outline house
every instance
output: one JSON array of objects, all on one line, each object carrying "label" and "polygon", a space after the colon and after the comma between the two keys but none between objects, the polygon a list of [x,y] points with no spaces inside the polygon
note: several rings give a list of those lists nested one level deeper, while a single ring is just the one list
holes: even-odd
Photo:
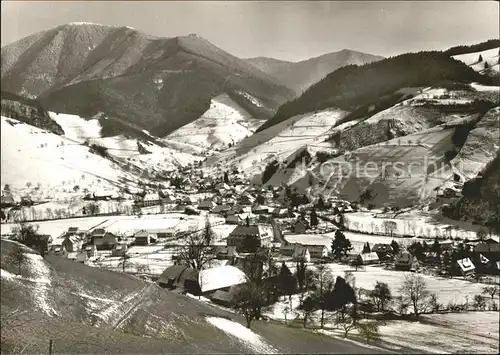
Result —
[{"label": "house", "polygon": [[96,246],[93,244],[87,244],[81,249],[84,250],[87,254],[88,258],[94,258],[98,256],[98,254]]},{"label": "house", "polygon": [[234,305],[234,302],[235,298],[241,287],[241,285],[233,285],[228,288],[224,289],[217,290],[211,295],[210,299],[215,303],[226,307],[230,307]]},{"label": "house", "polygon": [[463,258],[465,259],[458,260],[457,263],[462,274],[465,277],[474,275],[475,270],[475,266],[469,258]]},{"label": "house", "polygon": [[378,256],[380,260],[381,260],[389,256],[392,256],[393,252],[393,249],[391,245],[390,244],[386,244],[378,243],[380,244],[376,244],[371,248],[371,252],[373,252],[377,253]]},{"label": "house", "polygon": [[228,213],[228,215],[234,214],[251,213],[251,208],[252,207],[248,206],[235,205]]},{"label": "house", "polygon": [[288,209],[284,208],[281,208],[277,207],[272,210],[272,216],[276,218],[284,218],[288,217]]},{"label": "house", "polygon": [[482,254],[488,258],[489,260],[493,260],[497,261],[500,260],[500,250],[499,245],[498,243],[494,243],[494,241],[489,243],[486,241],[482,241],[475,245],[474,249],[474,253],[478,254]]},{"label": "house", "polygon": [[134,235],[134,245],[143,246],[148,245],[157,241],[157,236],[152,234],[145,230],[137,231]]},{"label": "house", "polygon": [[228,290],[231,286],[244,284],[247,280],[245,273],[239,269],[233,266],[226,265],[202,270],[199,273],[198,281],[202,294],[210,294],[218,290]]},{"label": "house", "polygon": [[395,258],[395,270],[408,271],[414,270],[418,269],[419,264],[417,259],[410,253],[407,251],[400,251],[398,255]]},{"label": "house", "polygon": [[69,227],[67,231],[67,234],[70,235],[80,235],[84,234],[84,231],[81,230],[77,227]]},{"label": "house", "polygon": [[269,246],[272,241],[272,235],[266,231],[259,225],[238,225],[229,235],[227,238],[227,246],[234,246],[238,248],[242,248],[244,246],[248,246],[247,242],[250,240],[250,244],[258,248],[259,247]]},{"label": "house", "polygon": [[64,256],[68,253],[67,252],[65,248],[62,244],[53,244],[51,250],[54,253],[59,256]]},{"label": "house", "polygon": [[170,228],[148,228],[149,233],[152,235],[157,237],[158,238],[169,238],[174,236],[176,232],[176,228],[174,227]]},{"label": "house", "polygon": [[195,197],[188,195],[182,199],[182,203],[183,203],[187,205],[193,205],[197,203],[198,201]]},{"label": "house", "polygon": [[144,196],[143,201],[144,206],[148,206],[159,205],[161,201],[161,199],[158,193],[148,193]]},{"label": "house", "polygon": [[126,255],[128,248],[127,244],[119,243],[120,244],[115,244],[112,250],[112,251],[111,255],[115,257],[123,257]]},{"label": "house", "polygon": [[307,263],[311,261],[311,256],[308,247],[300,244],[296,244],[295,247],[292,257],[293,261],[303,261]]},{"label": "house", "polygon": [[91,235],[91,243],[95,245],[98,251],[99,250],[112,250],[112,249],[116,243],[117,245],[117,240],[116,238],[112,233],[108,232],[101,228],[94,230]]},{"label": "house", "polygon": [[239,215],[228,215],[225,220],[225,223],[228,224],[242,224],[243,222],[243,220],[241,216]]},{"label": "house", "polygon": [[161,198],[161,203],[166,204],[172,204],[176,203],[176,199],[173,195],[167,194]]},{"label": "house", "polygon": [[292,257],[296,248],[296,244],[294,243],[290,244],[287,244],[281,245],[280,250],[280,254],[283,256],[287,256]]},{"label": "house", "polygon": [[253,205],[255,201],[255,197],[247,193],[241,195],[238,200],[241,205],[247,205],[245,206]]},{"label": "house", "polygon": [[194,269],[181,265],[174,265],[164,270],[164,271],[160,276],[157,281],[160,287],[167,288],[171,290],[175,290],[176,289],[181,292],[188,292],[195,295],[199,295],[202,292],[198,283],[198,271]]},{"label": "house", "polygon": [[441,251],[447,250],[451,250],[452,249],[454,244],[453,240],[440,240],[438,242],[440,246]]},{"label": "house", "polygon": [[186,206],[184,210],[184,214],[189,215],[198,215],[201,213],[194,208],[195,207],[190,206]]},{"label": "house", "polygon": [[73,252],[77,252],[81,251],[83,243],[81,239],[77,236],[76,235],[66,236],[65,238],[62,243],[62,244],[66,250],[66,251],[71,253]]},{"label": "house", "polygon": [[231,190],[231,187],[227,184],[223,182],[222,182],[218,184],[217,184],[215,188],[220,191],[229,190]]},{"label": "house", "polygon": [[269,207],[264,205],[257,205],[253,207],[251,211],[255,214],[264,214],[269,213]]},{"label": "house", "polygon": [[215,202],[211,200],[208,199],[203,201],[198,205],[198,209],[200,210],[213,211],[211,210],[217,206]]},{"label": "house", "polygon": [[227,205],[218,205],[214,207],[211,211],[212,213],[217,214],[225,215],[226,214],[231,210],[231,207],[226,204]]},{"label": "house", "polygon": [[246,275],[240,270],[233,266],[222,266],[199,271],[191,268],[180,265],[175,265],[166,269],[158,279],[157,281],[160,286],[166,288],[180,292],[186,293],[190,293],[194,295],[208,295],[213,294],[218,290],[223,290],[228,291],[231,286],[242,284],[247,281]]},{"label": "house", "polygon": [[328,256],[328,248],[324,245],[318,245],[312,244],[307,246],[311,259],[318,259],[323,258]]},{"label": "house", "polygon": [[309,225],[305,219],[301,218],[300,218],[294,223],[293,228],[293,230],[295,234],[304,234],[307,230],[309,227]]},{"label": "house", "polygon": [[215,252],[216,258],[222,260],[227,260],[234,261],[234,259],[238,257],[238,254],[235,246],[217,246]]},{"label": "house", "polygon": [[378,256],[377,253],[373,252],[369,252],[371,253],[359,254],[357,256],[358,262],[363,265],[378,264],[380,261]]}]

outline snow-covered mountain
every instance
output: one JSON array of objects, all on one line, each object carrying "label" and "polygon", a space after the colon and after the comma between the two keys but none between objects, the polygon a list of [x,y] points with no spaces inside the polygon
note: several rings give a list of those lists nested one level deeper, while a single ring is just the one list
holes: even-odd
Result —
[{"label": "snow-covered mountain", "polygon": [[[196,35],[171,38],[162,38],[150,36],[128,27],[109,26],[83,23],[72,23],[38,33],[2,47],[1,54],[1,70],[2,90],[28,97],[38,97],[48,110],[88,117],[104,114],[109,117],[148,131],[157,137],[161,137],[199,118],[209,107],[212,98],[225,92],[254,117],[266,119],[272,116],[280,104],[294,97],[293,92],[250,64],[218,48],[206,40]],[[256,99],[259,104],[245,95],[240,93],[245,93]]]},{"label": "snow-covered mountain", "polygon": [[[285,184],[316,197],[321,193],[344,197],[353,202],[362,198],[373,205],[392,204],[400,207],[432,203],[444,189],[460,185],[484,170],[499,153],[499,147],[492,138],[500,133],[492,126],[498,123],[499,87],[494,78],[474,69],[464,56],[477,57],[478,53],[454,53],[458,60],[440,52],[421,52],[388,59],[362,66],[339,69],[311,88],[299,98],[281,107],[275,117],[267,122],[252,136],[207,161],[212,166],[235,165],[250,176],[254,182],[277,186]],[[395,169],[383,171],[383,163],[410,165],[419,163],[421,167],[405,176]],[[373,176],[351,174],[358,165],[372,164],[377,171]],[[332,179],[321,170],[326,163],[342,169],[334,172],[338,179]],[[490,58],[491,53],[499,49],[495,48],[481,49],[483,58]]]}]

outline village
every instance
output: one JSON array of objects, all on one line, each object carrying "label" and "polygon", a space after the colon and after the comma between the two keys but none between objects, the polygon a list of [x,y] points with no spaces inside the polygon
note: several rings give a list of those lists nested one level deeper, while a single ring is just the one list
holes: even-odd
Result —
[{"label": "village", "polygon": [[[167,183],[168,187],[152,189],[145,186],[130,199],[120,201],[121,207],[129,203],[128,212],[99,214],[99,207],[113,202],[113,195],[101,199],[94,194],[86,195],[80,218],[74,218],[36,222],[20,221],[2,226],[2,237],[21,239],[29,246],[29,236],[37,234],[42,242],[31,242],[42,254],[50,253],[93,267],[128,273],[157,284],[169,292],[181,293],[224,307],[237,307],[241,302],[240,291],[254,279],[265,284],[265,296],[254,319],[268,318],[302,323],[305,328],[316,313],[324,327],[324,302],[307,307],[311,295],[323,290],[328,280],[331,289],[336,277],[347,281],[356,292],[360,308],[374,317],[401,317],[409,314],[498,310],[498,271],[500,267],[498,238],[481,232],[475,240],[452,238],[449,233],[435,238],[396,235],[396,222],[384,221],[376,233],[362,233],[350,231],[346,222],[351,214],[364,210],[357,203],[322,197],[312,201],[306,196],[300,195],[286,187],[268,188],[252,185],[240,174],[221,174],[220,178],[204,177],[202,171],[194,170],[189,179],[175,176]],[[411,308],[397,293],[409,279],[426,281],[427,300],[421,300],[422,304]],[[390,290],[387,301],[393,305],[380,313],[380,287]]]}]

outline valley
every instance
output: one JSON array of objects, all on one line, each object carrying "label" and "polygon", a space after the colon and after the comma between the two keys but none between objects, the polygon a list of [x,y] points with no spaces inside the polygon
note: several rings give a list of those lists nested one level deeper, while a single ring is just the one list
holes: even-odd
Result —
[{"label": "valley", "polygon": [[498,352],[499,260],[500,84],[498,39],[441,50],[424,50],[383,57],[348,48],[297,61],[260,56],[242,59],[196,34],[158,37],[128,26],[72,22],[41,31],[2,46],[0,259],[2,353],[62,353],[417,353]]}]

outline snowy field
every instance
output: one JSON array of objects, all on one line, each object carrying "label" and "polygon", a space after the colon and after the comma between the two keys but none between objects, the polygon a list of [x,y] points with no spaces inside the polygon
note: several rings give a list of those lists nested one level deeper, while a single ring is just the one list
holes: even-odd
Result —
[{"label": "snowy field", "polygon": [[283,159],[290,155],[298,149],[314,142],[320,142],[326,138],[326,133],[342,118],[348,113],[344,111],[331,109],[320,111],[320,112],[294,116],[263,131],[254,134],[248,138],[244,139],[238,144],[224,151],[215,158],[208,158],[207,165],[213,165],[217,164],[225,166],[235,164],[247,174],[258,174],[263,170],[267,161],[279,157]]},{"label": "snowy field", "polygon": [[[475,239],[477,231],[481,226],[455,221],[443,219],[439,224],[430,220],[430,218],[422,215],[409,215],[402,214],[396,218],[390,218],[388,214],[386,217],[374,217],[375,213],[363,212],[349,213],[344,215],[344,221],[348,229],[362,233],[385,233],[383,225],[385,221],[391,221],[395,222],[397,226],[394,232],[394,238],[390,238],[391,240],[395,238],[399,240],[402,235],[416,235],[431,239],[437,236],[443,238],[448,238]],[[374,238],[384,238],[381,236],[370,236]]]},{"label": "snowy field", "polygon": [[499,312],[468,312],[466,313],[442,314],[427,315],[423,318],[431,320],[436,324],[430,324],[423,322],[408,322],[400,321],[388,322],[387,325],[381,325],[379,330],[384,341],[395,346],[406,346],[409,344],[416,349],[432,353],[498,353],[499,349]]},{"label": "snowy field", "polygon": [[[453,56],[454,59],[461,61],[476,71],[480,72],[484,72],[485,68],[483,63],[487,62],[491,70],[498,73],[499,71],[499,65],[498,61],[499,59],[498,55],[499,51],[499,48],[494,48],[492,49],[486,50],[478,52],[470,53],[459,55]],[[481,54],[483,60],[480,62],[478,59]]]},{"label": "snowy field", "polygon": [[[83,230],[93,229],[99,227],[104,228],[108,231],[118,235],[128,235],[142,229],[151,230],[152,234],[156,229],[172,229],[175,231],[187,231],[191,229],[200,230],[205,224],[205,216],[189,216],[177,213],[172,214],[154,215],[144,215],[139,218],[136,216],[104,216],[66,219],[38,222],[32,223],[39,225],[39,229],[40,233],[55,236],[59,236],[70,227],[77,227]],[[214,231],[222,235],[229,234],[228,230],[235,226],[226,226],[218,225],[224,222],[224,218],[211,215],[209,220],[211,224],[214,224]],[[8,235],[17,224],[1,224],[1,235]]]},{"label": "snowy field", "polygon": [[253,119],[250,114],[237,104],[226,94],[222,94],[212,99],[210,107],[199,119],[180,128],[169,135],[167,139],[198,146],[203,148],[214,149],[226,147],[230,144],[232,145],[253,134],[253,132],[264,121]]}]

